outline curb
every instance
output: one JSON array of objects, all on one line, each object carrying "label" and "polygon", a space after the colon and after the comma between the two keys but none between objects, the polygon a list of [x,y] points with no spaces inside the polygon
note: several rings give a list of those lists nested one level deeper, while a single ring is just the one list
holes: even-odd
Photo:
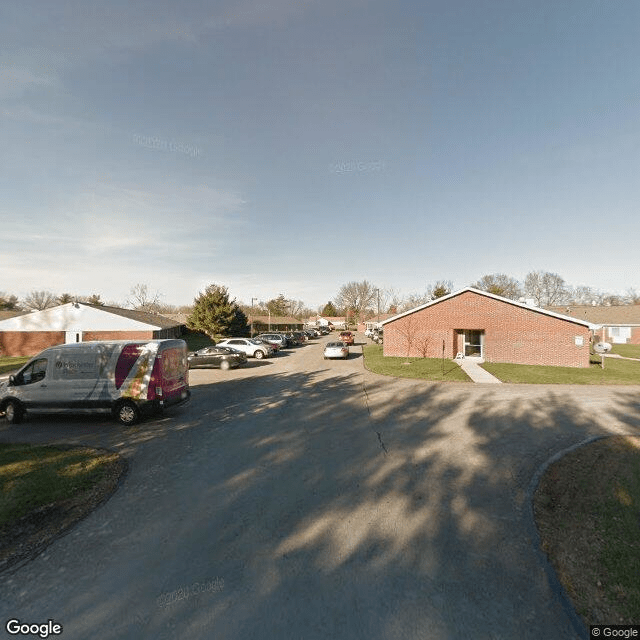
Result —
[{"label": "curb", "polygon": [[590,634],[584,622],[577,613],[572,602],[561,583],[546,554],[542,551],[541,540],[535,520],[534,507],[534,495],[542,477],[551,464],[559,460],[569,453],[583,446],[611,436],[603,435],[591,437],[556,453],[537,469],[529,484],[527,494],[529,506],[526,526],[535,546],[535,552],[546,573],[548,581],[552,591],[562,606],[579,638],[586,640],[590,639]]}]

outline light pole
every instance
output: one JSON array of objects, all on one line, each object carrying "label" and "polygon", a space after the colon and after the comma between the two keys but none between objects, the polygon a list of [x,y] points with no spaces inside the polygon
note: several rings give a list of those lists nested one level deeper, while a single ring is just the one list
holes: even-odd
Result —
[{"label": "light pole", "polygon": [[258,300],[257,299],[252,297],[251,300],[251,313],[250,332],[252,339],[254,334],[253,330],[253,326],[254,306],[254,300]]}]

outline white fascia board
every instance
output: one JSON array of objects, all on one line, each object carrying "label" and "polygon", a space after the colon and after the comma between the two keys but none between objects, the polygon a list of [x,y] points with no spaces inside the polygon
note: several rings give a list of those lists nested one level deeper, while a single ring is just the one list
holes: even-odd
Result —
[{"label": "white fascia board", "polygon": [[15,317],[0,322],[0,331],[15,331],[19,332],[42,331],[146,331],[160,329],[158,325],[152,325],[78,303],[69,303],[48,309]]},{"label": "white fascia board", "polygon": [[476,289],[472,287],[467,287],[424,304],[382,321],[380,324],[384,325],[403,317],[445,301],[466,292],[471,292],[522,308],[539,313],[585,326],[591,329],[591,323],[577,319],[573,317],[560,314],[536,307],[532,306],[484,291]]}]

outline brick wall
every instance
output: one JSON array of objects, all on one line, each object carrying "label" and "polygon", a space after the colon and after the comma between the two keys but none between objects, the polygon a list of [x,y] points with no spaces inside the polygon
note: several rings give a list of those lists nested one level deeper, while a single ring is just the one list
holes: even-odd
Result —
[{"label": "brick wall", "polygon": [[148,331],[104,331],[84,332],[82,335],[82,341],[84,342],[94,340],[106,341],[115,340],[149,340],[153,339],[153,330]]},{"label": "brick wall", "polygon": [[[484,330],[484,359],[489,362],[584,367],[589,367],[589,353],[590,333],[588,327],[560,319],[472,292],[464,292],[459,295],[384,325],[384,356],[441,357],[444,343],[444,357],[451,358],[463,350],[463,339],[459,332],[466,330]],[[577,346],[575,340],[578,335],[582,338],[583,346]]]},{"label": "brick wall", "polygon": [[46,348],[55,345],[65,343],[65,331],[36,331],[32,332],[8,331],[0,332],[0,355],[7,356],[32,356],[37,354]]},{"label": "brick wall", "polygon": [[[594,337],[596,342],[601,341],[605,341],[614,344],[612,339],[608,335],[608,331],[601,329],[594,331]],[[631,336],[626,343],[629,344],[640,345],[640,327],[631,327]],[[606,337],[603,337],[603,334],[606,334]]]},{"label": "brick wall", "polygon": [[[7,356],[32,356],[37,354],[47,347],[65,343],[65,331],[30,331],[28,332],[0,332],[0,355]],[[111,331],[87,332],[82,333],[82,341],[99,340],[149,340],[154,338],[154,331],[125,332]]]}]

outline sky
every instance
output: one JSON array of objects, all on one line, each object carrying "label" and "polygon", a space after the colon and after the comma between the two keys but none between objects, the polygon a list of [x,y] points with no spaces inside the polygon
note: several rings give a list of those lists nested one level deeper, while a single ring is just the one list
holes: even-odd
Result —
[{"label": "sky", "polygon": [[238,301],[267,300],[282,294],[314,308],[334,298],[343,283],[365,280],[403,294],[419,293],[438,280],[451,280],[457,290],[495,272],[523,280],[531,270],[558,272],[568,283],[619,293],[640,286],[640,71],[640,3],[635,0],[418,0],[220,0],[108,0],[8,0],[0,8],[0,291],[23,297],[34,289],[78,295],[100,294],[103,301],[125,301],[134,285],[144,283],[167,304],[188,305],[208,284],[223,284]]}]

